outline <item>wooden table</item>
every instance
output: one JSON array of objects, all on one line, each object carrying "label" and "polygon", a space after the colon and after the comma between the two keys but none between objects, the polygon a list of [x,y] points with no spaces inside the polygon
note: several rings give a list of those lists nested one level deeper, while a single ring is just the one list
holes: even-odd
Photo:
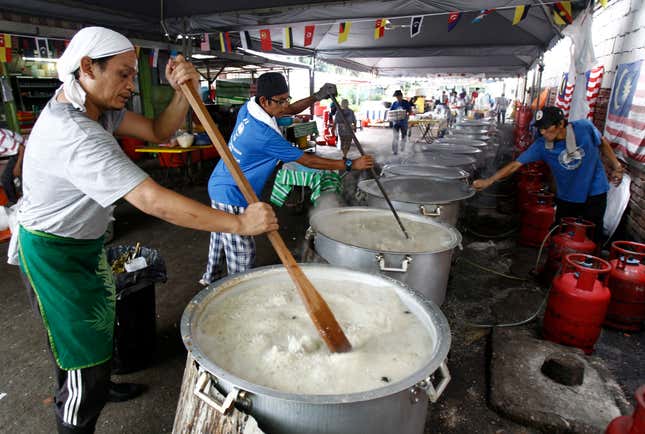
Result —
[{"label": "wooden table", "polygon": [[433,142],[436,138],[432,131],[433,128],[438,127],[440,128],[443,120],[441,119],[419,118],[421,119],[412,119],[408,120],[408,124],[410,132],[410,138],[412,135],[412,131],[414,130],[418,132],[418,137],[414,139],[417,142],[425,141],[427,143]]}]

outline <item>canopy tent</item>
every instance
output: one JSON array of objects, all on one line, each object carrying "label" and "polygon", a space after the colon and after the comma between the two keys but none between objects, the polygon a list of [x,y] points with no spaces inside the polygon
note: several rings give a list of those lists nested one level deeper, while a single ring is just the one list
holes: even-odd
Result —
[{"label": "canopy tent", "polygon": [[[274,52],[295,55],[313,55],[328,62],[358,70],[387,75],[424,75],[430,73],[485,73],[491,75],[510,75],[526,72],[541,54],[559,38],[559,31],[552,21],[545,2],[532,0],[369,0],[365,1],[241,0],[234,2],[206,2],[202,0],[142,0],[135,2],[128,0],[68,1],[55,3],[45,0],[0,0],[5,10],[34,15],[43,15],[114,27],[150,38],[154,32],[159,39],[167,32],[169,36],[222,32],[229,32],[235,44],[239,39],[238,31],[249,31],[252,40],[250,48],[260,52],[259,29],[270,29]],[[519,25],[512,25],[514,8],[519,5],[531,5],[528,15]],[[348,40],[342,44],[338,42],[338,22],[352,22]],[[382,38],[374,40],[375,19],[388,18],[389,23]],[[452,31],[447,30],[447,18],[450,11],[463,11],[462,19]],[[419,36],[410,37],[410,19],[414,16],[424,16]],[[292,26],[293,48],[282,49],[282,28]],[[304,25],[316,25],[312,45],[304,47]],[[497,8],[478,23],[471,23],[481,10]],[[573,1],[574,14],[588,3],[584,0]]]}]

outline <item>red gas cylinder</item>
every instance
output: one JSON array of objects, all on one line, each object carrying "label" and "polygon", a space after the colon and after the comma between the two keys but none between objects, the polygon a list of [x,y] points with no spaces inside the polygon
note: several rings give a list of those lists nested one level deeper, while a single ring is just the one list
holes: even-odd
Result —
[{"label": "red gas cylinder", "polygon": [[518,112],[517,123],[517,128],[522,129],[527,129],[533,117],[533,113],[531,109],[528,105],[524,105],[519,108]]},{"label": "red gas cylinder", "polygon": [[638,388],[635,394],[636,402],[636,408],[632,416],[620,416],[612,421],[607,428],[606,434],[645,434],[645,385]]},{"label": "red gas cylinder", "polygon": [[610,291],[599,278],[599,274],[611,272],[611,266],[608,262],[594,256],[577,253],[565,255],[562,265],[562,271],[554,278],[543,320],[543,338],[561,344],[572,346],[580,348],[588,354],[592,353],[593,347],[599,336],[610,300]]},{"label": "red gas cylinder", "polygon": [[539,191],[542,187],[543,176],[539,172],[527,169],[519,171],[519,178],[517,196],[517,202],[518,206],[521,211],[525,208],[529,201],[529,191]]},{"label": "red gas cylinder", "polygon": [[645,257],[645,244],[626,241],[617,241],[612,244],[610,258],[612,269],[607,283],[611,293],[611,301],[605,321],[605,325],[628,331],[639,331],[645,318],[645,266],[642,262]]},{"label": "red gas cylinder", "polygon": [[539,247],[548,233],[555,220],[554,194],[542,191],[531,191],[529,194],[529,201],[522,214],[521,219],[521,226],[519,238],[520,245]]},{"label": "red gas cylinder", "polygon": [[545,282],[550,282],[556,274],[562,263],[563,256],[569,253],[579,253],[594,254],[596,245],[590,238],[593,234],[594,223],[579,218],[571,217],[565,217],[561,219],[559,232],[551,238],[551,242],[549,246],[549,253],[542,277]]}]

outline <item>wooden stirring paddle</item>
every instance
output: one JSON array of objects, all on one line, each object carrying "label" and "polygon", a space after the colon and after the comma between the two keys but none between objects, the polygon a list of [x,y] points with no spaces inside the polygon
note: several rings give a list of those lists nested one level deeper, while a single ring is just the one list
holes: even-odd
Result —
[{"label": "wooden stirring paddle", "polygon": [[[351,345],[327,304],[317,291],[298,265],[291,253],[284,242],[278,231],[271,231],[266,234],[293,281],[317,330],[331,352],[346,352],[351,350]],[[217,150],[244,196],[249,204],[259,201],[254,191],[228,148],[227,144],[203,103],[196,90],[188,84],[182,84],[181,88],[190,105],[205,129],[213,144]]]}]

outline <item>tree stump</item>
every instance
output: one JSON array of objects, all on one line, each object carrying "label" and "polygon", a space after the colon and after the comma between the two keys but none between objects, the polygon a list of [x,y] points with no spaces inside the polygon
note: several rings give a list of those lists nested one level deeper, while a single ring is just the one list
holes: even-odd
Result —
[{"label": "tree stump", "polygon": [[[206,404],[193,393],[199,376],[199,371],[195,362],[190,353],[188,353],[173,429],[173,434],[265,434],[258,426],[256,420],[251,416],[234,407],[231,411],[223,415]],[[210,394],[223,402],[225,398],[212,386]]]}]

